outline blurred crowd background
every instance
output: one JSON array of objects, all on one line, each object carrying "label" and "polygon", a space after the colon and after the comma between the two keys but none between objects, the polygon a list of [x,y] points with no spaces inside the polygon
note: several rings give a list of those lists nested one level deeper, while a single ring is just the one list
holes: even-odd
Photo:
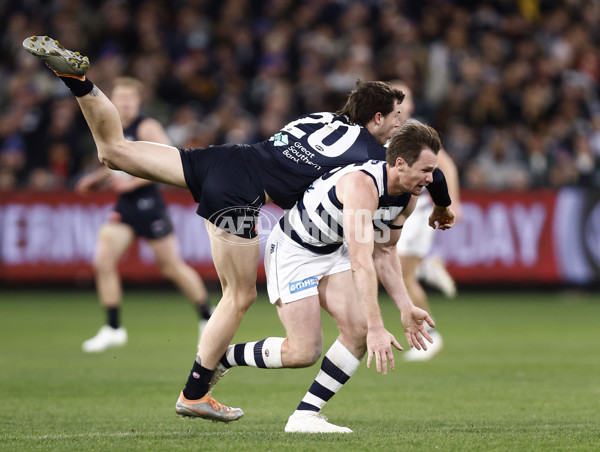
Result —
[{"label": "blurred crowd background", "polygon": [[357,80],[402,80],[412,88],[416,105],[416,117],[436,127],[459,168],[462,187],[497,190],[574,186],[600,187],[600,103],[597,95],[600,81],[600,0],[497,0],[493,1],[361,0],[128,0],[0,0],[0,190],[72,188],[78,178],[98,165],[94,143],[72,95],[56,77],[35,58],[21,49],[22,40],[31,35],[48,35],[91,58],[90,79],[106,93],[117,76],[130,75],[144,81],[147,113],[162,122],[175,146],[204,147],[212,144],[258,141],[269,137],[287,122],[305,113],[338,110]]}]

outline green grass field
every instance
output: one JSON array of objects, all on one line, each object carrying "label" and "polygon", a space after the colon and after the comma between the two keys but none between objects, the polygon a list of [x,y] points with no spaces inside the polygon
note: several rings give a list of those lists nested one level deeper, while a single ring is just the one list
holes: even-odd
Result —
[{"label": "green grass field", "polygon": [[[246,416],[233,424],[219,424],[201,420],[178,419],[173,407],[194,360],[197,325],[192,309],[178,293],[166,291],[127,291],[122,315],[130,337],[128,346],[98,355],[87,355],[80,351],[81,342],[95,333],[104,318],[92,291],[0,291],[0,450],[139,451],[201,450],[212,451],[335,451],[339,450],[508,451],[600,450],[600,294],[466,293],[451,301],[432,295],[432,308],[446,347],[434,360],[424,363],[404,363],[400,352],[396,352],[397,370],[383,377],[364,365],[323,410],[332,422],[353,428],[351,436],[284,434],[284,424],[310,385],[319,367],[296,370],[232,369],[212,393],[219,401],[244,408]],[[263,294],[248,313],[236,337],[237,342],[284,334],[275,311]],[[382,308],[388,328],[405,344],[396,308],[382,294]],[[326,349],[336,337],[335,327],[324,314]]]}]

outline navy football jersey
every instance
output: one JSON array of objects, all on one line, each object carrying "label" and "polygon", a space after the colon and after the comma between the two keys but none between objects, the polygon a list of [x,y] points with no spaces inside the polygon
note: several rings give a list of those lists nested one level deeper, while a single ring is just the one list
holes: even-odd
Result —
[{"label": "navy football jersey", "polygon": [[290,209],[309,185],[324,174],[335,168],[371,160],[385,160],[385,149],[366,128],[352,123],[346,117],[327,112],[306,115],[289,123],[276,134],[267,140],[251,145],[241,145],[253,148],[243,153],[256,178],[263,182],[265,191],[270,195],[274,202],[284,209]]}]

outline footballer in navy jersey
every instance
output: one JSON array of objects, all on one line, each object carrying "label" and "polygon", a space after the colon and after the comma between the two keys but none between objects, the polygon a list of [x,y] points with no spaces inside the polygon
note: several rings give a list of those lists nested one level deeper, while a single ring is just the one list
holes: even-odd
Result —
[{"label": "footballer in navy jersey", "polygon": [[[198,204],[197,212],[206,219],[206,226],[211,242],[213,261],[223,288],[223,296],[200,339],[197,355],[185,386],[176,404],[176,414],[227,422],[241,418],[244,414],[242,410],[218,404],[209,393],[209,386],[219,361],[227,349],[246,311],[256,299],[256,281],[260,250],[255,223],[261,206],[271,198],[285,208],[290,207],[313,181],[334,167],[354,162],[336,159],[350,149],[359,152],[353,145],[358,139],[366,155],[359,157],[359,162],[370,160],[371,144],[384,145],[400,127],[399,114],[404,94],[386,83],[374,81],[358,82],[338,115],[347,117],[348,123],[332,114],[329,122],[323,117],[303,117],[317,121],[317,130],[303,130],[309,124],[292,123],[272,138],[272,142],[253,146],[218,146],[201,149],[184,150],[150,141],[128,141],[124,139],[119,114],[114,105],[85,75],[91,64],[87,58],[62,46],[53,38],[32,36],[23,41],[24,49],[40,59],[60,78],[76,97],[97,146],[99,160],[110,169],[119,169],[137,177],[189,189]],[[444,180],[442,197],[438,197],[431,191],[435,205],[429,224],[437,223],[446,229],[454,224],[454,217]],[[299,148],[299,154],[290,152],[289,141],[298,142],[298,135],[315,149],[305,147],[307,161],[315,165],[303,165],[305,151]],[[239,228],[232,230],[223,229],[216,220],[227,215]],[[324,168],[328,160],[321,161],[321,156],[331,158],[331,167]]]},{"label": "footballer in navy jersey", "polygon": [[[393,129],[391,120],[379,138],[367,128],[351,122],[347,116],[328,112],[307,115],[289,123],[269,139],[255,144],[226,145],[212,146],[206,149],[180,149],[186,183],[198,205],[197,213],[228,232],[247,238],[256,236],[255,220],[268,195],[272,201],[284,209],[290,209],[312,182],[333,169],[355,163],[361,163],[371,160],[385,160],[385,144]],[[448,206],[450,201],[443,173],[436,169],[434,173],[434,184],[429,189],[438,206]],[[242,211],[231,207],[245,207]],[[240,159],[246,164],[240,166]]]},{"label": "footballer in navy jersey", "polygon": [[327,112],[321,112],[304,116],[288,124],[279,132],[267,140],[250,146],[253,153],[242,153],[248,164],[263,182],[265,190],[277,205],[285,209],[290,208],[298,199],[301,194],[313,181],[334,168],[374,159],[385,160],[385,149],[366,128],[350,122],[348,117]]},{"label": "footballer in navy jersey", "polygon": [[[116,204],[108,219],[101,225],[97,235],[94,262],[95,277],[99,300],[106,311],[106,324],[101,327],[97,334],[83,343],[81,348],[88,353],[98,353],[112,347],[124,345],[127,341],[127,332],[120,320],[120,308],[123,296],[119,271],[119,262],[138,236],[143,238],[152,251],[160,272],[177,286],[194,304],[199,317],[199,329],[203,329],[210,316],[210,310],[207,302],[208,294],[200,277],[179,255],[177,243],[165,203],[156,184],[120,171],[112,170],[103,166],[81,178],[76,185],[75,190],[81,194],[109,187],[119,194]],[[141,81],[128,77],[115,78],[111,96],[118,118],[123,125],[122,134],[127,143],[133,143],[139,140],[152,140],[158,143],[168,143],[169,139],[159,122],[140,114],[143,96],[143,87]]]}]

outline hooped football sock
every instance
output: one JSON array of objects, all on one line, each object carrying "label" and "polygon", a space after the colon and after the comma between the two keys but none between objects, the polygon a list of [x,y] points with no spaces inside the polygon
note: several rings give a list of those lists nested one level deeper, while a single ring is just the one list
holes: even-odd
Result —
[{"label": "hooped football sock", "polygon": [[285,339],[280,337],[270,337],[260,341],[236,344],[230,345],[225,354],[221,359],[221,364],[228,368],[236,366],[248,366],[262,368],[282,368],[281,351],[282,345]]},{"label": "hooped football sock", "polygon": [[324,357],[321,366],[320,370],[316,378],[296,410],[312,411],[319,412],[323,407],[342,387],[358,369],[360,362],[342,343],[336,340]]}]

